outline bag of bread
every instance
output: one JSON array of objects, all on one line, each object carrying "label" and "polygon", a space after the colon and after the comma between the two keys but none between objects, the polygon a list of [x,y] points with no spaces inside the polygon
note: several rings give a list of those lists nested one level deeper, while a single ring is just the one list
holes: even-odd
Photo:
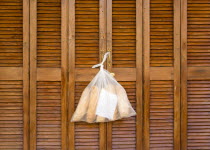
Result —
[{"label": "bag of bread", "polygon": [[82,94],[79,102],[75,112],[74,113],[71,120],[72,122],[83,121],[90,123],[99,122],[105,122],[117,120],[123,118],[125,118],[136,115],[136,113],[132,107],[129,101],[125,90],[115,79],[108,71],[104,69],[104,65],[103,64],[106,60],[106,59],[110,52],[107,52],[104,56],[103,61],[99,64],[93,66],[92,68],[100,67],[100,70],[93,79],[84,90]]}]

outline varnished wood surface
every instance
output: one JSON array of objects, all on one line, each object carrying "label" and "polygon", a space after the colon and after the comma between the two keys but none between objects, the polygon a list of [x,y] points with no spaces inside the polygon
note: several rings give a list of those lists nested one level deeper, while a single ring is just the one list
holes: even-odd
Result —
[{"label": "varnished wood surface", "polygon": [[[190,0],[122,0],[100,0],[78,0],[72,1],[62,0],[1,0],[0,5],[0,118],[0,149],[55,149],[59,150],[76,149],[92,149],[111,150],[130,149],[147,150],[172,149],[176,150],[197,149],[209,149],[209,93],[210,73],[209,62],[209,0],[194,1]],[[108,51],[112,54],[105,65],[108,70],[115,73],[115,77],[125,88],[132,106],[137,111],[137,116],[113,122],[96,124],[78,123],[71,123],[70,121],[83,90],[99,70],[90,68],[102,60],[103,54]]]}]

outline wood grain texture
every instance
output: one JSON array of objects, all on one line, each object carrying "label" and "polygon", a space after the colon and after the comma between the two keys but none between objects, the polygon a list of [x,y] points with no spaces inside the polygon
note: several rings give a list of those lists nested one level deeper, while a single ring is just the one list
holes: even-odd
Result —
[{"label": "wood grain texture", "polygon": [[144,80],[144,116],[143,135],[143,146],[145,150],[149,150],[150,146],[150,142],[149,141],[150,137],[149,130],[149,115],[150,95],[150,0],[147,0],[143,1],[143,43],[144,61]]},{"label": "wood grain texture", "polygon": [[36,87],[37,69],[37,30],[37,0],[31,0],[30,3],[30,150],[36,150],[36,131],[37,133],[36,127],[37,129],[36,122],[36,101],[37,95]]},{"label": "wood grain texture", "polygon": [[[100,0],[99,3],[99,52],[100,50],[99,57],[99,58],[100,63],[103,59],[103,57],[106,51],[107,37],[106,33],[107,25],[106,27],[107,22],[106,18],[107,12],[106,10],[107,2],[106,0]],[[100,146],[100,150],[106,150],[107,140],[106,142],[107,124],[105,123],[100,123],[99,126],[100,137],[99,140],[100,140],[99,142]],[[105,64],[106,66],[106,63]]]},{"label": "wood grain texture", "polygon": [[69,14],[68,27],[68,44],[69,48],[68,57],[68,84],[69,82],[68,89],[68,103],[68,120],[67,118],[68,124],[68,136],[67,134],[68,140],[68,147],[70,150],[74,150],[75,148],[75,131],[74,133],[75,128],[74,123],[70,122],[70,121],[75,109],[74,110],[75,104],[75,0],[71,0],[70,2],[69,0],[69,11],[68,11],[70,15]]},{"label": "wood grain texture", "polygon": [[181,149],[187,149],[187,0],[182,0],[181,3]]},{"label": "wood grain texture", "polygon": [[187,149],[209,149],[210,147],[209,143],[210,141],[209,135],[210,133],[209,129],[210,125],[209,120],[210,116],[209,111],[210,107],[209,106],[210,101],[209,100],[209,96],[210,92],[209,91],[210,85],[210,81],[208,80],[188,80],[187,85],[187,94],[188,92],[187,101],[187,110],[188,114],[187,119]]},{"label": "wood grain texture", "polygon": [[187,16],[187,36],[188,34],[187,44],[188,48],[187,53],[187,60],[188,66],[194,66],[198,67],[205,66],[210,66],[210,50],[209,52],[210,40],[209,32],[210,26],[210,18],[209,13],[210,15],[209,5],[209,1],[204,0],[200,0],[199,2],[188,0],[187,7]]},{"label": "wood grain texture", "polygon": [[59,81],[41,81],[37,82],[37,91],[36,110],[37,134],[36,142],[37,148],[38,149],[56,149],[60,150],[61,148],[61,135],[62,129],[61,131],[62,122],[61,117],[62,113],[61,106],[61,82]]},{"label": "wood grain texture", "polygon": [[173,13],[173,0],[166,0],[168,1],[160,0],[150,0],[150,50],[150,62],[151,66],[162,66],[160,67],[169,66],[167,67],[175,65],[174,64],[173,41],[173,22],[174,22],[173,18],[174,14]]},{"label": "wood grain texture", "polygon": [[23,94],[23,81],[15,80],[11,81],[7,80],[2,80],[4,81],[0,81],[0,149],[21,149],[26,148],[27,144],[28,143],[24,144],[24,137],[22,136],[26,135],[24,127],[25,125],[24,121],[26,121],[25,119],[23,122],[24,116],[24,112],[23,114],[24,109]]},{"label": "wood grain texture", "polygon": [[180,23],[181,23],[180,15],[181,7],[181,1],[179,0],[175,0],[173,1],[174,7],[174,12],[173,13],[174,17],[173,17],[174,19],[173,24],[174,22],[173,29],[173,42],[174,60],[174,84],[173,82],[174,88],[173,86],[174,90],[174,138],[173,136],[174,144],[174,149],[176,150],[180,150],[181,140],[180,142],[181,136],[180,129],[181,121],[180,123],[181,118],[180,117],[181,115],[180,106],[181,108],[180,103],[181,90],[180,92],[181,86],[180,87],[181,78],[181,57],[180,52],[181,54],[181,45],[180,41],[181,29]]},{"label": "wood grain texture", "polygon": [[30,51],[29,46],[30,43],[29,38],[29,20],[29,0],[24,0],[23,3],[23,66],[22,70],[23,80],[23,107],[24,117],[23,119],[24,123],[24,127],[23,144],[23,148],[24,150],[28,150],[29,148],[29,137],[30,133],[29,116],[30,115],[29,112],[30,101],[29,92],[30,85],[29,84],[29,75],[30,69],[29,62],[29,55]]},{"label": "wood grain texture", "polygon": [[136,111],[137,115],[136,120],[136,149],[141,150],[143,150],[143,128],[143,46],[142,48],[143,42],[143,33],[142,29],[143,25],[143,18],[142,20],[143,12],[143,6],[142,8],[143,1],[141,0],[136,0],[136,78]]},{"label": "wood grain texture", "polygon": [[67,116],[68,115],[67,111],[68,87],[67,88],[68,84],[68,8],[69,4],[67,0],[62,0],[61,3],[61,81],[60,79],[61,83],[61,148],[62,150],[66,150],[67,148],[67,137],[68,133],[67,128],[68,123]]},{"label": "wood grain texture", "polygon": [[61,1],[56,0],[52,0],[51,3],[48,2],[44,0],[37,0],[37,67],[60,67],[61,65]]},{"label": "wood grain texture", "polygon": [[[111,34],[113,36],[107,38],[108,42],[110,39],[112,42],[112,46],[109,48],[108,46],[108,50],[111,49],[112,51],[112,64],[113,68],[135,68],[136,66],[136,15],[136,0],[125,1],[113,0],[112,1],[112,15],[112,20],[108,23],[108,27],[112,25],[112,34],[109,30],[107,35]],[[107,10],[110,12],[111,14],[111,10]]]},{"label": "wood grain texture", "polygon": [[75,54],[75,62],[76,68],[89,68],[98,63],[99,61],[99,0],[93,0],[89,1],[83,0],[76,0],[75,3]]},{"label": "wood grain texture", "polygon": [[149,124],[150,130],[150,149],[153,150],[169,149],[173,150],[174,148],[174,100],[174,96],[173,81],[158,81],[152,80],[150,86],[150,105],[149,109],[150,115],[149,120],[150,118],[150,126]]},{"label": "wood grain texture", "polygon": [[[23,1],[9,0],[11,1],[1,1],[0,4],[1,9],[0,10],[0,60],[0,67],[23,67],[23,18],[23,7],[25,8],[24,9],[28,9],[28,6],[24,4],[23,6]],[[24,15],[26,15],[25,10],[24,11]]]}]

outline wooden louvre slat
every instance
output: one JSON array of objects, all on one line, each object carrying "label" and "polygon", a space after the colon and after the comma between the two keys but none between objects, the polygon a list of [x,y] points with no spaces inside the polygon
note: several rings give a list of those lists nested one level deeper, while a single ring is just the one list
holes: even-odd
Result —
[{"label": "wooden louvre slat", "polygon": [[[76,124],[75,122],[75,149],[77,150],[84,149],[91,150],[95,149],[99,149],[99,125],[98,123],[94,123],[90,124],[81,122],[77,122]],[[75,110],[77,106],[81,95],[84,89],[88,84],[90,82],[76,82],[75,87]]]},{"label": "wooden louvre slat", "polygon": [[99,63],[99,0],[93,0],[89,1],[85,0],[76,0],[75,9],[75,62],[76,68],[88,68],[95,64]]},{"label": "wooden louvre slat", "polygon": [[0,67],[21,67],[23,63],[23,13],[23,2],[19,0],[11,0],[7,1],[0,1]]},{"label": "wooden louvre slat", "polygon": [[112,66],[116,68],[125,68],[127,67],[132,68],[136,66],[136,0],[124,1],[117,0],[113,0],[112,3]]},{"label": "wooden louvre slat", "polygon": [[187,41],[188,51],[187,56],[188,60],[187,61],[189,66],[210,66],[210,52],[209,48],[210,44],[210,29],[209,31],[210,25],[210,1],[208,0],[204,0],[196,1],[188,0],[187,9],[187,17],[188,15],[187,22],[188,22],[187,27],[188,31],[187,33],[188,37]]},{"label": "wooden louvre slat", "polygon": [[37,109],[37,116],[36,114],[37,120],[37,149],[53,149],[60,150],[61,148],[61,82],[59,81],[38,81],[37,84],[37,103],[36,101]]},{"label": "wooden louvre slat", "polygon": [[166,0],[168,1],[162,0],[151,0],[150,3],[150,42],[150,65],[153,66],[173,66],[173,0]]},{"label": "wooden louvre slat", "polygon": [[0,81],[0,149],[11,149],[16,150],[23,149],[23,82],[21,81]]},{"label": "wooden louvre slat", "polygon": [[[134,116],[132,117],[123,119],[116,121],[115,120],[112,124],[112,149],[115,150],[125,149],[128,150],[135,150],[136,148],[136,117]],[[134,82],[120,82],[121,85],[125,88],[129,99],[131,103],[133,108],[136,109],[136,94],[135,96],[136,90],[136,83]]]},{"label": "wooden louvre slat", "polygon": [[188,116],[187,121],[188,119],[187,128],[187,142],[188,140],[187,147],[189,149],[209,149],[210,147],[210,104],[210,97],[209,99],[210,91],[209,92],[210,85],[210,81],[208,80],[189,80],[187,84],[188,90],[187,89],[188,94],[187,99],[187,107]]},{"label": "wooden louvre slat", "polygon": [[50,1],[42,0],[37,0],[37,67],[60,67],[61,65],[61,0],[53,0],[49,2]]},{"label": "wooden louvre slat", "polygon": [[174,136],[173,132],[174,128],[174,114],[173,89],[173,81],[158,81],[152,80],[150,86],[150,149],[153,150],[171,149],[172,150],[174,145],[173,140],[173,136]]}]

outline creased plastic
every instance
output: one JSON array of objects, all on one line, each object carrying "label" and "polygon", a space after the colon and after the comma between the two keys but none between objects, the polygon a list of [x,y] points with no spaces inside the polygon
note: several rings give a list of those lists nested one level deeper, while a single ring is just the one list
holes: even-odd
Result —
[{"label": "creased plastic", "polygon": [[89,123],[102,122],[107,122],[117,120],[123,118],[125,118],[136,115],[136,113],[132,107],[129,101],[125,90],[115,79],[108,71],[104,69],[103,64],[109,54],[109,52],[105,54],[103,61],[99,64],[93,66],[93,68],[100,67],[100,70],[93,79],[84,90],[82,94],[79,102],[75,112],[74,113],[71,120],[73,122],[84,121]]}]

